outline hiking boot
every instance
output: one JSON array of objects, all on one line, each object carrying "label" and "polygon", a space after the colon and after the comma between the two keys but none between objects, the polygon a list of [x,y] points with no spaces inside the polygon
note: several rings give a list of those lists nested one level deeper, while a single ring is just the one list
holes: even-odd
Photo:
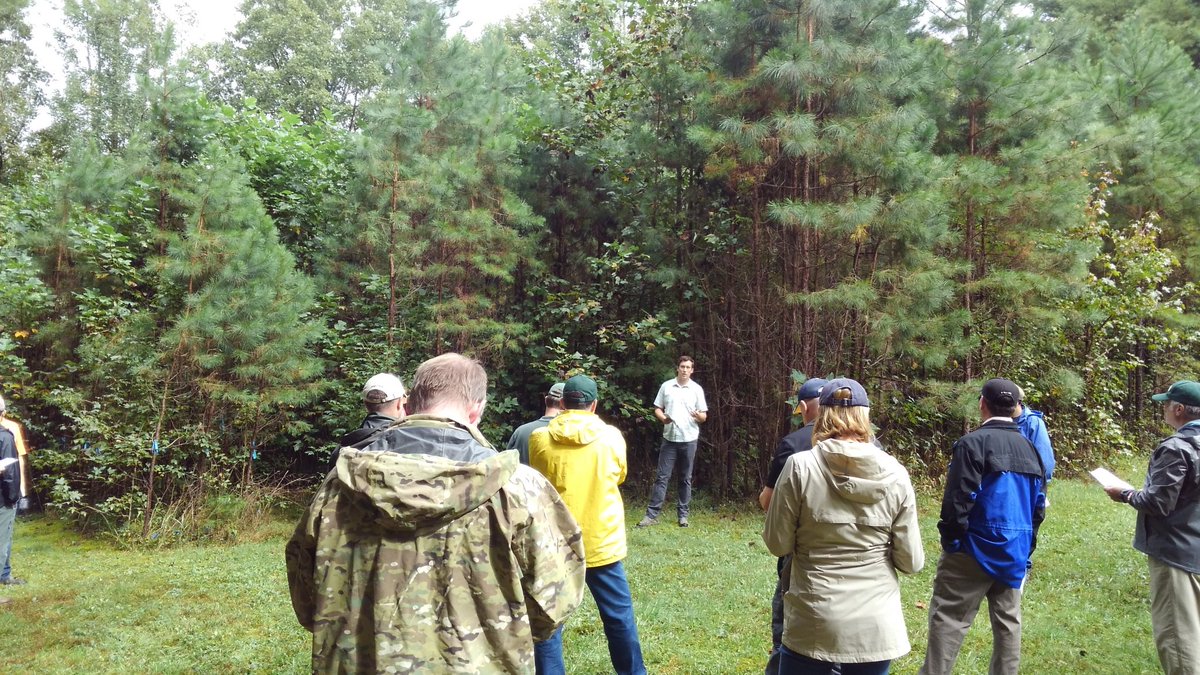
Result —
[{"label": "hiking boot", "polygon": [[7,585],[24,585],[27,583],[25,580],[10,576],[9,578],[4,579],[0,580],[0,584]]},{"label": "hiking boot", "polygon": [[649,516],[645,516],[636,526],[636,528],[643,528],[653,526],[658,524],[657,519]]},{"label": "hiking boot", "polygon": [[678,523],[679,527],[684,528],[689,527],[689,522],[687,517],[683,516],[678,519]]}]

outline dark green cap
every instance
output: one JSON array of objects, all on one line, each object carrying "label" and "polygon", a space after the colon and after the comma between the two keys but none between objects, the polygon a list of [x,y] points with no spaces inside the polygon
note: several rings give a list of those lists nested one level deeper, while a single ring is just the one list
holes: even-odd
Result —
[{"label": "dark green cap", "polygon": [[565,382],[563,394],[563,399],[568,402],[577,403],[589,403],[597,400],[598,396],[598,390],[595,381],[584,375],[577,375],[570,378]]},{"label": "dark green cap", "polygon": [[1153,395],[1152,400],[1164,402],[1168,400],[1190,406],[1195,406],[1200,407],[1200,383],[1187,380],[1183,380],[1175,383],[1170,386],[1166,392]]}]

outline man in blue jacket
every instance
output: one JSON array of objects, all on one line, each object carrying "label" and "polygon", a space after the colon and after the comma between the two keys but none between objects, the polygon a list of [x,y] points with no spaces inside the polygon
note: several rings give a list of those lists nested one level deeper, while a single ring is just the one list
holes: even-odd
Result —
[{"label": "man in blue jacket", "polygon": [[991,379],[983,385],[979,405],[984,424],[955,442],[938,524],[943,552],[938,564],[929,611],[928,647],[921,675],[950,675],[962,643],[983,598],[987,597],[993,636],[993,646],[989,674],[1017,674],[1020,659],[1022,587],[1036,542],[1036,532],[1044,517],[1046,470],[1036,449],[1022,434],[1013,418],[1019,411],[1020,389],[1008,379]]},{"label": "man in blue jacket", "polygon": [[1019,412],[1014,419],[1022,433],[1034,446],[1042,460],[1045,471],[1045,478],[1048,483],[1051,479],[1056,463],[1052,446],[1044,420],[1044,416],[1042,412],[1029,408],[1024,399],[1024,391],[1019,389],[1019,393],[1021,398]]}]

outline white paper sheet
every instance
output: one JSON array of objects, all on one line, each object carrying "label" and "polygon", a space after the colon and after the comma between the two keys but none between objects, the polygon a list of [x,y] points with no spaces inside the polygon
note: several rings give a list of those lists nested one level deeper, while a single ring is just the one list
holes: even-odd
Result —
[{"label": "white paper sheet", "polygon": [[1092,477],[1104,488],[1119,487],[1123,490],[1133,490],[1133,486],[1103,467],[1098,467],[1089,472]]}]

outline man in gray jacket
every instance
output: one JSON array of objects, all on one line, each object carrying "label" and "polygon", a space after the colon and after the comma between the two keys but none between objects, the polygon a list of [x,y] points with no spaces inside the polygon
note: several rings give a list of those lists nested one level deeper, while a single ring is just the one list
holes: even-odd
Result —
[{"label": "man in gray jacket", "polygon": [[1161,442],[1152,454],[1143,488],[1139,490],[1111,486],[1105,490],[1112,500],[1128,504],[1138,511],[1133,547],[1148,556],[1151,616],[1154,638],[1162,667],[1167,675],[1197,672],[1200,661],[1200,382],[1178,381],[1163,393],[1152,396],[1153,400],[1165,403],[1163,420],[1177,432]]}]

